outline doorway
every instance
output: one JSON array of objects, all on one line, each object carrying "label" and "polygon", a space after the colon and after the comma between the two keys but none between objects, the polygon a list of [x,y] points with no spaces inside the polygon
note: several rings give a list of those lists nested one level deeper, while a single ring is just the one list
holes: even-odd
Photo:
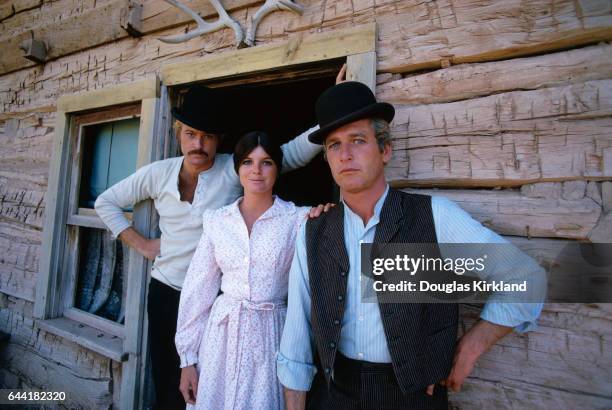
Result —
[{"label": "doorway", "polygon": [[[237,140],[246,132],[260,130],[265,132],[282,144],[287,142],[316,125],[315,102],[323,91],[335,84],[335,78],[344,60],[331,61],[324,65],[304,66],[298,70],[279,70],[258,76],[234,78],[228,81],[202,82],[207,86],[221,89],[230,102],[231,112],[229,116],[233,132],[224,139],[217,151],[223,153],[232,153]],[[333,179],[328,165],[321,152],[305,167],[282,174],[275,188],[275,193],[284,200],[291,201],[300,206],[313,206],[330,202],[337,203],[339,199],[339,191]],[[180,95],[189,88],[182,88],[175,94]]]}]

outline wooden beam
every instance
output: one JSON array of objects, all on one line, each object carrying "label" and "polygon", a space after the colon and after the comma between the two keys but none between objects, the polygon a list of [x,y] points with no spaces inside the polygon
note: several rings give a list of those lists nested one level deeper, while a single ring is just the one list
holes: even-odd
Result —
[{"label": "wooden beam", "polygon": [[375,51],[369,51],[371,52],[349,55],[347,58],[347,66],[346,79],[349,81],[358,81],[367,85],[374,93],[376,90],[376,55]]},{"label": "wooden beam", "polygon": [[[401,2],[395,5],[378,5],[371,1],[363,1],[356,5],[346,2],[327,4],[322,0],[309,4],[303,16],[289,19],[282,13],[264,20],[261,32],[270,32],[269,41],[286,37],[288,33],[309,31],[316,27],[329,31],[355,22],[376,22],[381,27],[379,45],[379,72],[408,72],[430,68],[439,68],[446,62],[453,64],[498,60],[591,44],[612,39],[611,13],[606,2],[597,2],[562,0],[556,2],[554,8],[543,2],[518,3],[514,2],[497,2],[486,4],[464,0],[413,3]],[[125,0],[118,0],[71,16],[63,16],[47,24],[43,18],[38,26],[29,26],[27,33],[14,28],[10,36],[0,41],[0,49],[5,57],[0,64],[0,74],[33,66],[33,62],[23,59],[17,47],[25,40],[32,37],[44,40],[50,47],[49,60],[124,38],[129,35],[120,25],[122,14],[127,6]],[[148,34],[188,23],[190,18],[158,0],[144,2],[142,33]],[[206,0],[195,0],[188,5],[205,17],[216,14]],[[223,2],[229,12],[262,3],[254,0],[234,0]]]},{"label": "wooden beam", "polygon": [[116,336],[122,339],[125,339],[125,327],[124,325],[105,318],[73,307],[70,307],[64,311],[64,317],[80,324],[86,325],[96,330],[100,330],[111,337]]},{"label": "wooden beam", "polygon": [[[46,60],[50,60],[82,50],[126,38],[131,34],[122,27],[122,22],[126,21],[129,5],[126,0],[118,0],[106,4],[102,6],[89,9],[82,13],[68,16],[48,23],[44,20],[38,25],[26,31],[15,32],[11,37],[0,40],[0,49],[4,57],[0,62],[0,75],[36,64],[24,58],[19,46],[25,41],[34,38],[45,42],[49,50]],[[139,31],[143,34],[148,34],[164,29],[168,29],[192,21],[190,17],[160,0],[144,2],[142,13],[142,24]],[[210,3],[206,0],[191,1],[191,7],[205,17],[215,16],[216,12]],[[231,0],[223,3],[228,12],[252,5],[257,4],[260,0]],[[14,15],[10,8],[4,11],[0,8],[0,13]]]},{"label": "wooden beam", "polygon": [[538,56],[475,64],[464,64],[422,74],[418,74],[380,85],[377,90],[377,98],[393,104],[426,104],[450,102],[503,92],[534,89],[595,80],[612,78],[612,60],[607,56],[612,55],[612,44],[600,45]]},{"label": "wooden beam", "polygon": [[284,67],[343,57],[354,54],[371,52],[375,50],[376,29],[374,24],[368,24],[328,33],[321,33],[306,35],[300,33],[293,36],[288,41],[210,55],[202,58],[183,63],[170,64],[162,67],[161,72],[162,81],[169,86],[190,83],[218,77],[229,77],[246,73],[260,72],[280,67]]},{"label": "wooden beam", "polygon": [[64,20],[37,27],[0,42],[0,49],[4,55],[0,63],[0,74],[34,65],[23,57],[23,53],[19,48],[24,41],[34,38],[40,41],[44,41],[48,49],[47,60],[54,59],[80,50],[109,42],[127,36],[127,32],[121,28],[120,24],[122,11],[125,6],[125,0],[114,2],[92,10],[86,13],[68,18]]},{"label": "wooden beam", "polygon": [[[146,404],[142,402],[143,378],[143,371],[147,356],[146,343],[146,314],[148,274],[152,264],[134,249],[130,249],[128,260],[127,290],[125,314],[125,338],[123,347],[127,356],[127,361],[123,363],[122,369],[121,392],[121,408],[144,408]],[[139,131],[139,141],[137,163],[138,168],[157,160],[162,159],[160,147],[165,141],[163,128],[167,125],[163,120],[161,111],[168,108],[169,99],[147,98],[142,100],[142,107]],[[150,237],[158,224],[153,224],[156,214],[152,200],[148,200],[135,205],[133,225],[136,230]]]},{"label": "wooden beam", "polygon": [[612,144],[612,134],[608,131],[612,125],[612,80],[603,80],[531,91],[517,91],[457,102],[414,106],[404,105],[397,106],[392,131],[394,148],[393,157],[386,169],[387,179],[397,186],[519,186],[526,183],[542,181],[585,180],[603,180],[612,178],[612,174],[604,159]]},{"label": "wooden beam", "polygon": [[68,142],[71,125],[68,117],[65,112],[58,111],[56,121],[54,147],[50,167],[47,193],[45,199],[45,213],[40,262],[40,270],[37,281],[36,292],[36,299],[34,307],[34,317],[45,319],[55,314],[55,309],[58,305],[57,279],[56,275],[60,259],[60,250],[64,242],[65,230],[63,224],[69,192],[67,189],[59,189],[67,183],[65,173],[69,166],[68,161],[70,151]]},{"label": "wooden beam", "polygon": [[[449,402],[453,408],[493,408],[508,409],[516,407],[517,403],[529,403],[528,407],[544,409],[561,408],[584,408],[601,409],[611,407],[612,399],[599,394],[604,392],[599,389],[595,395],[574,388],[564,389],[557,388],[552,376],[550,367],[556,365],[563,366],[563,361],[553,355],[541,355],[536,351],[527,353],[523,355],[539,358],[541,363],[546,363],[546,367],[532,365],[528,367],[530,372],[536,371],[543,376],[549,374],[545,384],[525,382],[515,376],[517,365],[523,361],[516,361],[520,353],[516,353],[510,359],[501,352],[495,356],[489,355],[481,359],[485,364],[477,367],[490,365],[489,361],[495,360],[502,361],[497,366],[497,374],[484,376],[477,371],[469,376],[459,393],[449,392]],[[572,365],[580,367],[564,367],[568,370],[554,372],[561,374],[569,379],[577,380],[581,378],[577,369],[601,368],[598,361],[595,366],[582,362],[574,361]],[[561,330],[545,336],[550,339],[559,338],[565,339]],[[592,380],[603,380],[598,377]],[[513,364],[508,362],[514,360]]]},{"label": "wooden beam", "polygon": [[133,103],[148,98],[155,98],[159,96],[159,82],[156,77],[135,82],[102,89],[69,95],[60,97],[57,104],[58,110],[67,113],[83,111],[123,104]]},{"label": "wooden beam", "polygon": [[0,22],[9,18],[19,13],[36,8],[41,6],[44,0],[18,0],[16,1],[3,1],[0,7]]},{"label": "wooden beam", "polygon": [[[102,368],[97,371],[83,367],[88,366],[82,362],[78,363],[61,363],[59,358],[63,352],[60,341],[54,344],[42,343],[43,350],[36,346],[10,342],[3,349],[3,359],[2,368],[11,372],[22,380],[27,380],[27,384],[22,387],[41,387],[48,391],[61,391],[66,393],[66,400],[61,403],[68,408],[87,408],[106,409],[112,406],[112,378],[117,376],[99,375],[106,373],[103,369],[105,363],[110,369],[109,360],[103,364],[96,360],[98,354],[80,349],[80,355],[87,358]],[[25,327],[31,334],[37,330]],[[48,339],[61,340],[49,334]],[[69,342],[64,342],[65,346],[74,344]],[[44,331],[41,335],[48,335]],[[39,342],[42,338],[35,338]],[[60,351],[55,351],[54,347]]]},{"label": "wooden beam", "polygon": [[410,72],[430,68],[440,68],[444,60],[456,64],[498,60],[568,48],[612,39],[612,10],[607,2],[560,0],[552,7],[547,2],[490,2],[485,4],[468,0],[455,0],[451,2],[442,1],[434,6],[430,3],[406,4],[401,12],[376,19],[379,25],[379,72]]},{"label": "wooden beam", "polygon": [[37,321],[37,326],[46,331],[71,341],[111,359],[119,362],[123,361],[123,342],[121,338],[103,332],[99,330],[67,318],[58,318],[54,319],[41,320]]},{"label": "wooden beam", "polygon": [[588,197],[577,200],[571,200],[527,197],[517,191],[509,190],[413,190],[413,192],[445,197],[455,202],[475,219],[499,234],[532,237],[586,239],[588,234],[596,225],[601,214],[601,206]]},{"label": "wooden beam", "polygon": [[[480,357],[474,370],[470,375],[474,384],[483,381],[500,383],[500,387],[510,386],[509,396],[502,393],[499,397],[486,397],[491,401],[484,407],[507,408],[509,404],[521,401],[521,396],[536,408],[551,408],[544,403],[558,404],[560,408],[569,408],[558,395],[562,394],[575,403],[582,401],[578,407],[594,408],[607,407],[612,403],[612,395],[609,388],[612,375],[612,343],[608,339],[612,326],[610,318],[610,304],[546,304],[538,321],[539,325],[536,331],[525,334],[511,334],[497,342],[487,353]],[[463,304],[460,308],[460,329],[469,329],[479,316],[480,308]],[[463,396],[465,406],[470,408],[482,403],[483,397],[478,395],[478,390],[470,390]]]}]

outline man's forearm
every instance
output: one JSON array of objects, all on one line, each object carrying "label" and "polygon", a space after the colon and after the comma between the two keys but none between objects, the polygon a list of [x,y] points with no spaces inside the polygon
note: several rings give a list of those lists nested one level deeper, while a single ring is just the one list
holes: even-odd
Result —
[{"label": "man's forearm", "polygon": [[135,228],[130,227],[122,231],[119,235],[119,239],[130,247],[134,249],[141,254],[147,258],[153,260],[159,253],[159,240],[157,239],[151,240],[146,238],[139,233],[134,229]]},{"label": "man's forearm", "polygon": [[[455,391],[459,391],[464,382],[471,373],[479,357],[484,353],[499,340],[512,331],[511,327],[498,325],[484,320],[479,320],[460,340],[456,349],[451,371],[448,378],[440,383]],[[428,388],[428,394],[432,394],[434,386],[430,385]]]},{"label": "man's forearm", "polygon": [[478,357],[484,353],[499,340],[508,334],[512,332],[513,328],[492,323],[485,320],[479,320],[472,327],[463,338],[469,339],[472,351]]},{"label": "man's forearm", "polygon": [[294,390],[284,387],[285,409],[288,410],[304,410],[306,401],[306,393],[308,392],[302,391]]}]

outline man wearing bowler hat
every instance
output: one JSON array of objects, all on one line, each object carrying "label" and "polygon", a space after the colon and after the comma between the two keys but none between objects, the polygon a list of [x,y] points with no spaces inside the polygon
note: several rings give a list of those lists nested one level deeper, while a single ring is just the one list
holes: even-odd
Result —
[{"label": "man wearing bowler hat", "polygon": [[[504,243],[505,240],[476,221],[454,203],[444,198],[404,193],[390,188],[385,180],[384,167],[390,160],[392,151],[389,125],[395,114],[391,104],[377,102],[369,87],[357,82],[344,82],[325,91],[317,100],[316,113],[320,129],[309,136],[312,142],[322,145],[334,178],[341,191],[342,203],[317,219],[308,220],[298,235],[293,263],[290,271],[288,310],[277,360],[277,374],[285,389],[285,397],[288,409],[407,409],[448,409],[447,388],[458,390],[482,354],[499,339],[514,329],[521,332],[533,329],[542,307],[541,303],[519,304],[487,303],[481,313],[481,318],[457,343],[457,304],[363,303],[360,299],[362,283],[360,279],[360,243]],[[494,267],[500,273],[521,270],[520,275],[542,278],[545,273],[532,259],[518,251],[508,250],[512,255]]]},{"label": "man wearing bowler hat", "polygon": [[[114,235],[154,262],[152,270],[148,296],[149,343],[156,394],[156,408],[167,409],[185,408],[185,403],[179,390],[180,368],[192,365],[193,358],[183,357],[179,358],[174,343],[180,292],[186,272],[202,232],[202,214],[205,209],[216,209],[232,202],[240,196],[242,191],[238,176],[234,169],[232,155],[216,153],[220,140],[227,129],[227,105],[218,91],[202,86],[194,86],[189,89],[181,106],[172,110],[175,121],[174,129],[183,156],[158,161],[141,168],[100,195],[96,201],[95,208],[102,220]],[[131,227],[121,210],[145,199],[152,199],[159,215],[160,239],[148,239]],[[291,170],[305,165],[320,152],[321,147],[308,141],[308,134],[313,128],[283,146],[283,170]],[[193,390],[197,385],[197,380],[186,380]]]}]

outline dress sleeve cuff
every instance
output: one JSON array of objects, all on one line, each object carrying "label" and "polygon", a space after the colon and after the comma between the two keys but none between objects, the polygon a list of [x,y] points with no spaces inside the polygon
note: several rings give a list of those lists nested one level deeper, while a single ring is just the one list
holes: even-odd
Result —
[{"label": "dress sleeve cuff", "polygon": [[279,380],[282,385],[289,389],[299,391],[309,391],[311,387],[312,382],[317,371],[315,366],[310,364],[293,361],[285,357],[281,352],[277,352],[277,375]]},{"label": "dress sleeve cuff", "polygon": [[487,303],[481,313],[480,317],[484,320],[498,325],[512,327],[516,333],[523,333],[537,329],[536,321],[543,307],[543,303]]},{"label": "dress sleeve cuff", "polygon": [[198,357],[197,353],[190,352],[187,352],[180,354],[180,367],[183,368],[193,365],[197,364],[198,362]]}]

